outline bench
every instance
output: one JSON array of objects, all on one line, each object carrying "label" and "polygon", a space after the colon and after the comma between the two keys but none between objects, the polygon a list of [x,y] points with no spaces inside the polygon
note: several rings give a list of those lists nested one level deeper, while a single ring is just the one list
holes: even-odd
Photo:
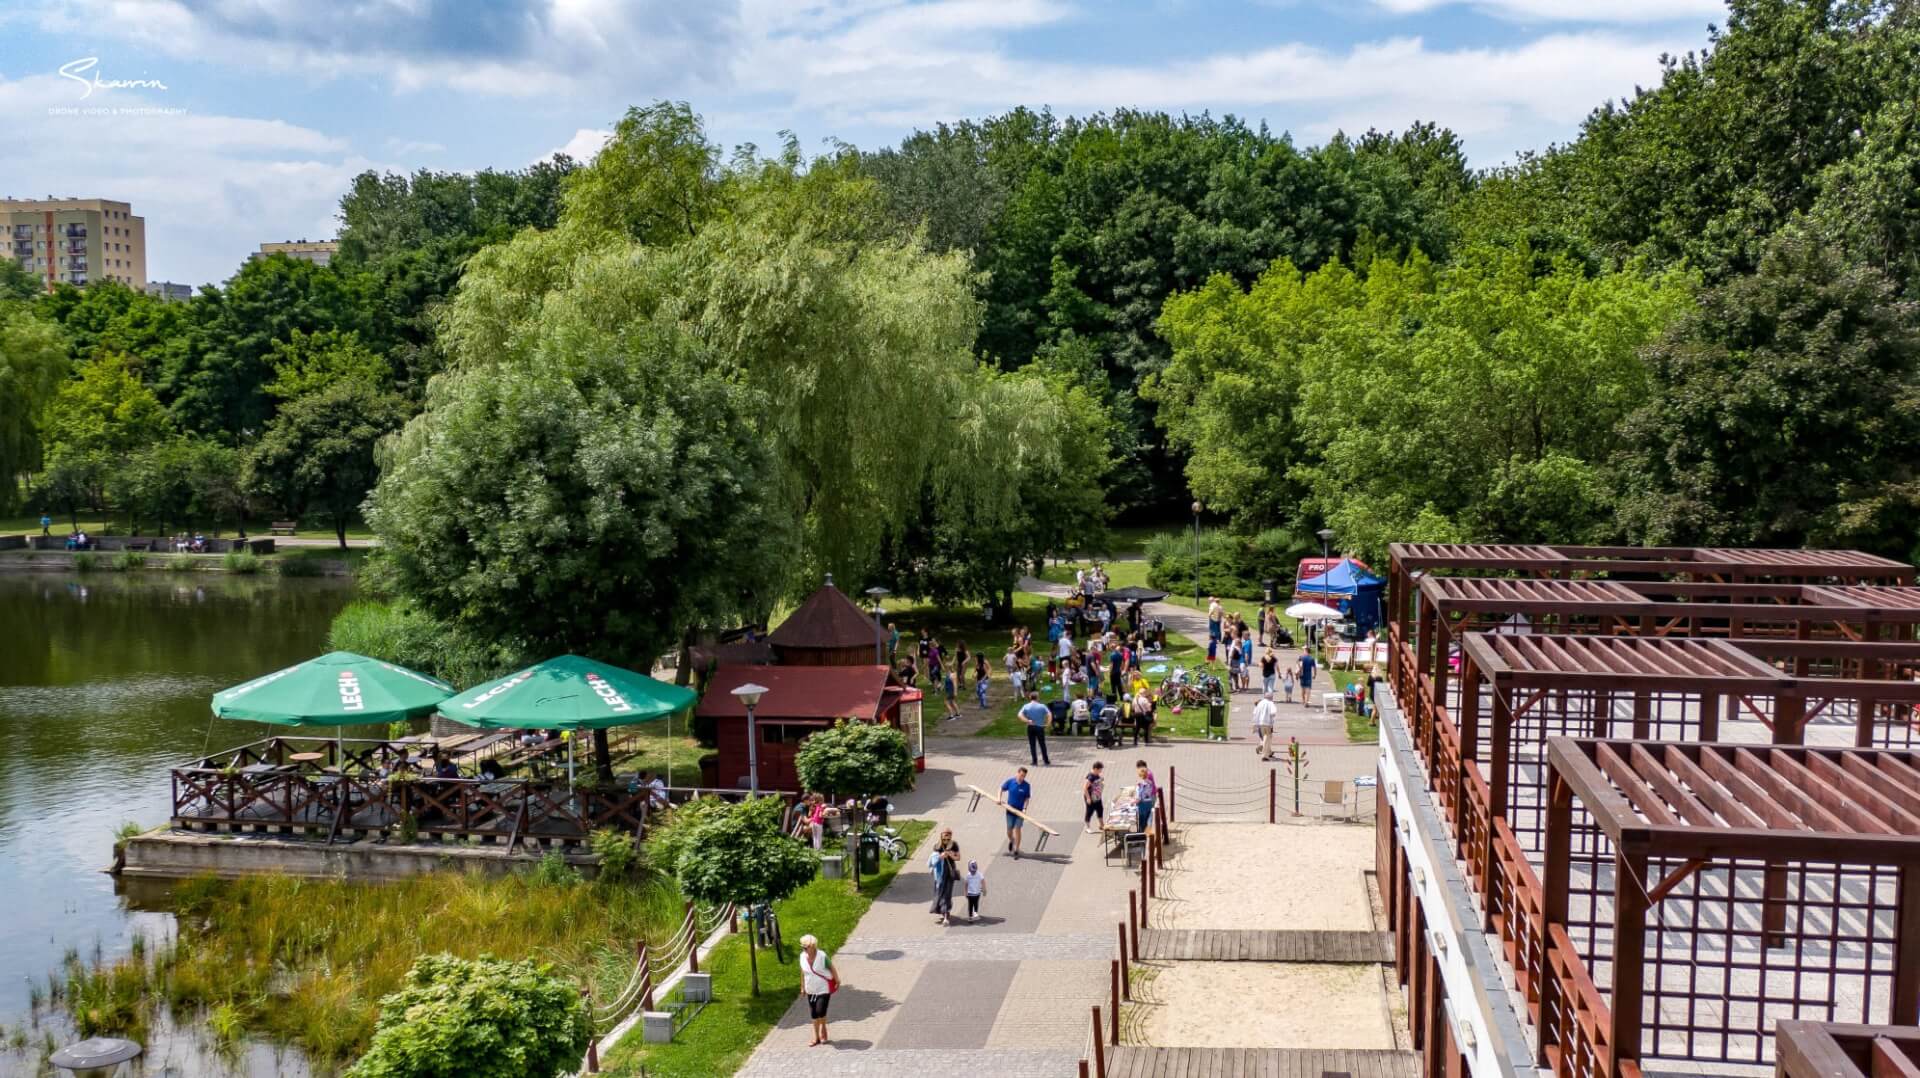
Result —
[{"label": "bench", "polygon": [[124,551],[151,552],[154,544],[152,540],[128,540],[121,546]]},{"label": "bench", "polygon": [[297,532],[297,521],[275,521],[270,523],[269,531],[271,535],[283,535],[292,536]]}]

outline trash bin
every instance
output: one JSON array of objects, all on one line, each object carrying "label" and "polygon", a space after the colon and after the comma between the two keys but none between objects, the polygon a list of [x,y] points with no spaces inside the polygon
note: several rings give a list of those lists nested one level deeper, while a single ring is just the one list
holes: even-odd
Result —
[{"label": "trash bin", "polygon": [[870,832],[861,834],[858,844],[858,866],[862,875],[877,874],[880,868],[880,846],[877,836]]},{"label": "trash bin", "polygon": [[1216,696],[1208,701],[1207,737],[1210,741],[1216,737],[1222,740],[1227,740],[1227,703],[1224,698]]}]

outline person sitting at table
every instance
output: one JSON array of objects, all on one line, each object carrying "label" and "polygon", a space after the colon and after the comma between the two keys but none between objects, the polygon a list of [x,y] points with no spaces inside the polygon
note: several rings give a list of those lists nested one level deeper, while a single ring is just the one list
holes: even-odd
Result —
[{"label": "person sitting at table", "polygon": [[481,763],[479,770],[479,778],[488,781],[498,781],[504,776],[504,767],[497,758],[490,757]]},{"label": "person sitting at table", "polygon": [[1076,694],[1070,706],[1070,728],[1074,733],[1091,726],[1092,713],[1088,701],[1083,694]]},{"label": "person sitting at table", "polygon": [[434,762],[433,773],[434,777],[440,779],[457,779],[461,777],[458,768],[451,759],[446,758],[437,749],[433,758]]}]

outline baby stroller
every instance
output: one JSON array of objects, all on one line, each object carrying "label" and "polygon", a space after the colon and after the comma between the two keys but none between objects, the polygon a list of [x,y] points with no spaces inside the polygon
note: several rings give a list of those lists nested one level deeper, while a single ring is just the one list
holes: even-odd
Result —
[{"label": "baby stroller", "polygon": [[1119,747],[1119,711],[1117,707],[1108,706],[1101,709],[1093,724],[1093,735],[1097,747],[1111,749]]}]

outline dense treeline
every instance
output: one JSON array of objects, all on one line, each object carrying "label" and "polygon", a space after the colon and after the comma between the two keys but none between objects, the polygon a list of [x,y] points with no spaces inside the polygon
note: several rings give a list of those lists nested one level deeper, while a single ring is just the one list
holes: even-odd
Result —
[{"label": "dense treeline", "polygon": [[[33,281],[0,260],[0,468],[0,499],[64,513],[108,505],[145,526],[299,514],[344,523],[363,508],[394,540],[391,567],[419,599],[440,587],[448,613],[491,580],[513,591],[543,572],[526,546],[643,543],[643,564],[692,558],[753,567],[713,593],[689,584],[692,621],[754,613],[823,569],[936,599],[1004,598],[1023,561],[1096,540],[1115,512],[1153,520],[1197,497],[1265,551],[1334,526],[1342,545],[1375,556],[1391,538],[1850,544],[1904,556],[1915,546],[1920,254],[1920,29],[1906,0],[1736,0],[1705,51],[1669,60],[1660,84],[1594,110],[1572,142],[1475,173],[1452,133],[1426,124],[1307,147],[1240,119],[1120,111],[1077,119],[1030,109],[936,126],[883,149],[723,154],[687,105],[636,107],[589,167],[560,158],[517,173],[361,175],[341,200],[341,254],[331,266],[259,259],[185,304],[166,304],[106,283],[37,296]],[[424,551],[472,542],[481,525],[523,532],[493,567],[406,561],[406,526]],[[464,459],[427,450],[518,409],[553,414],[520,442],[478,436]],[[694,526],[718,545],[701,554],[662,537]],[[420,416],[379,460],[373,446]],[[594,490],[629,492],[596,509]]]}]

